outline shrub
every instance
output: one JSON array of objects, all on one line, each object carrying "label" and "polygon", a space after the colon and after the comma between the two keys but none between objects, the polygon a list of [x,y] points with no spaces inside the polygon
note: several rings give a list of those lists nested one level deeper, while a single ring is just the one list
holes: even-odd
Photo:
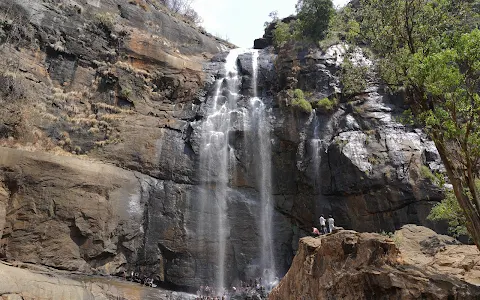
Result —
[{"label": "shrub", "polygon": [[123,87],[120,92],[120,95],[121,97],[129,99],[131,97],[132,93],[132,89],[129,87]]},{"label": "shrub", "polygon": [[420,168],[420,174],[422,178],[427,179],[428,179],[433,182],[437,182],[436,181],[437,178],[435,176],[427,166],[423,165]]},{"label": "shrub", "polygon": [[340,76],[340,80],[343,88],[342,91],[345,96],[350,97],[360,93],[364,92],[367,86],[367,80],[368,66],[362,66],[356,65],[349,59],[345,59],[342,65],[342,68]]},{"label": "shrub", "polygon": [[338,104],[338,100],[335,98],[331,100],[328,98],[326,97],[322,99],[318,101],[317,100],[316,106],[318,109],[324,112],[332,112],[337,105]]},{"label": "shrub", "polygon": [[311,103],[306,100],[304,92],[300,89],[295,89],[293,92],[293,98],[291,103],[293,107],[297,108],[306,113],[311,113],[313,109]]},{"label": "shrub", "polygon": [[435,204],[428,215],[427,219],[433,221],[447,221],[448,225],[448,229],[449,233],[456,237],[464,235],[468,235],[466,224],[466,218],[464,214],[457,201],[453,191],[449,189],[446,193],[446,198],[439,203]]},{"label": "shrub", "polygon": [[108,13],[99,13],[95,15],[95,19],[97,24],[100,26],[101,26],[110,31],[113,29],[115,22],[115,17],[113,14],[106,12]]}]

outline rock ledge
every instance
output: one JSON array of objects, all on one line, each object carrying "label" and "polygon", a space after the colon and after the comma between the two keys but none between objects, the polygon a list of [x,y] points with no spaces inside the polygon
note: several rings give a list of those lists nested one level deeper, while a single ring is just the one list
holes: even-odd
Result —
[{"label": "rock ledge", "polygon": [[269,299],[376,299],[480,299],[480,287],[468,283],[443,273],[437,273],[406,263],[395,243],[390,239],[382,235],[369,233],[360,233],[353,231],[341,231],[318,238],[308,237],[301,239],[298,252],[288,273],[270,295]]}]

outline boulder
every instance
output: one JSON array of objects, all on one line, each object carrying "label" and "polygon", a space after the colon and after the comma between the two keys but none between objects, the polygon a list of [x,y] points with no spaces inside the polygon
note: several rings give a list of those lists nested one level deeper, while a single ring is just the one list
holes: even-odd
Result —
[{"label": "boulder", "polygon": [[448,273],[442,272],[433,272],[424,268],[410,264],[404,260],[396,244],[388,238],[379,234],[361,233],[346,230],[316,238],[307,237],[300,240],[299,250],[288,273],[271,293],[268,299],[346,299],[478,299],[480,295],[480,287],[460,280]]}]

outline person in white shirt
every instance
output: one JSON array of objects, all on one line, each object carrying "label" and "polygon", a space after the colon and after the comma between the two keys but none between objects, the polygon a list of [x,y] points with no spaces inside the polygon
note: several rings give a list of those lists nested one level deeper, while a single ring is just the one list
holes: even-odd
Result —
[{"label": "person in white shirt", "polygon": [[324,214],[322,214],[319,219],[320,225],[320,231],[322,234],[326,234],[327,233],[326,226],[326,220],[323,215]]},{"label": "person in white shirt", "polygon": [[330,234],[333,230],[335,226],[334,225],[334,219],[331,214],[330,216],[329,214],[329,218],[327,219],[328,227],[328,231]]}]

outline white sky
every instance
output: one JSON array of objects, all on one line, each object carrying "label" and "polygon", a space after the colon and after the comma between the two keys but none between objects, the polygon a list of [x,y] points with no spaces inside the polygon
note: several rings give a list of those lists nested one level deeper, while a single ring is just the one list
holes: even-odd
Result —
[{"label": "white sky", "polygon": [[[297,0],[194,0],[193,7],[197,11],[204,21],[202,25],[207,31],[222,38],[228,38],[228,40],[239,47],[248,48],[252,48],[254,39],[263,36],[264,22],[271,20],[268,16],[270,12],[277,11],[280,18],[288,16],[294,13]],[[333,0],[335,6],[342,6],[349,2],[349,0]]]}]

